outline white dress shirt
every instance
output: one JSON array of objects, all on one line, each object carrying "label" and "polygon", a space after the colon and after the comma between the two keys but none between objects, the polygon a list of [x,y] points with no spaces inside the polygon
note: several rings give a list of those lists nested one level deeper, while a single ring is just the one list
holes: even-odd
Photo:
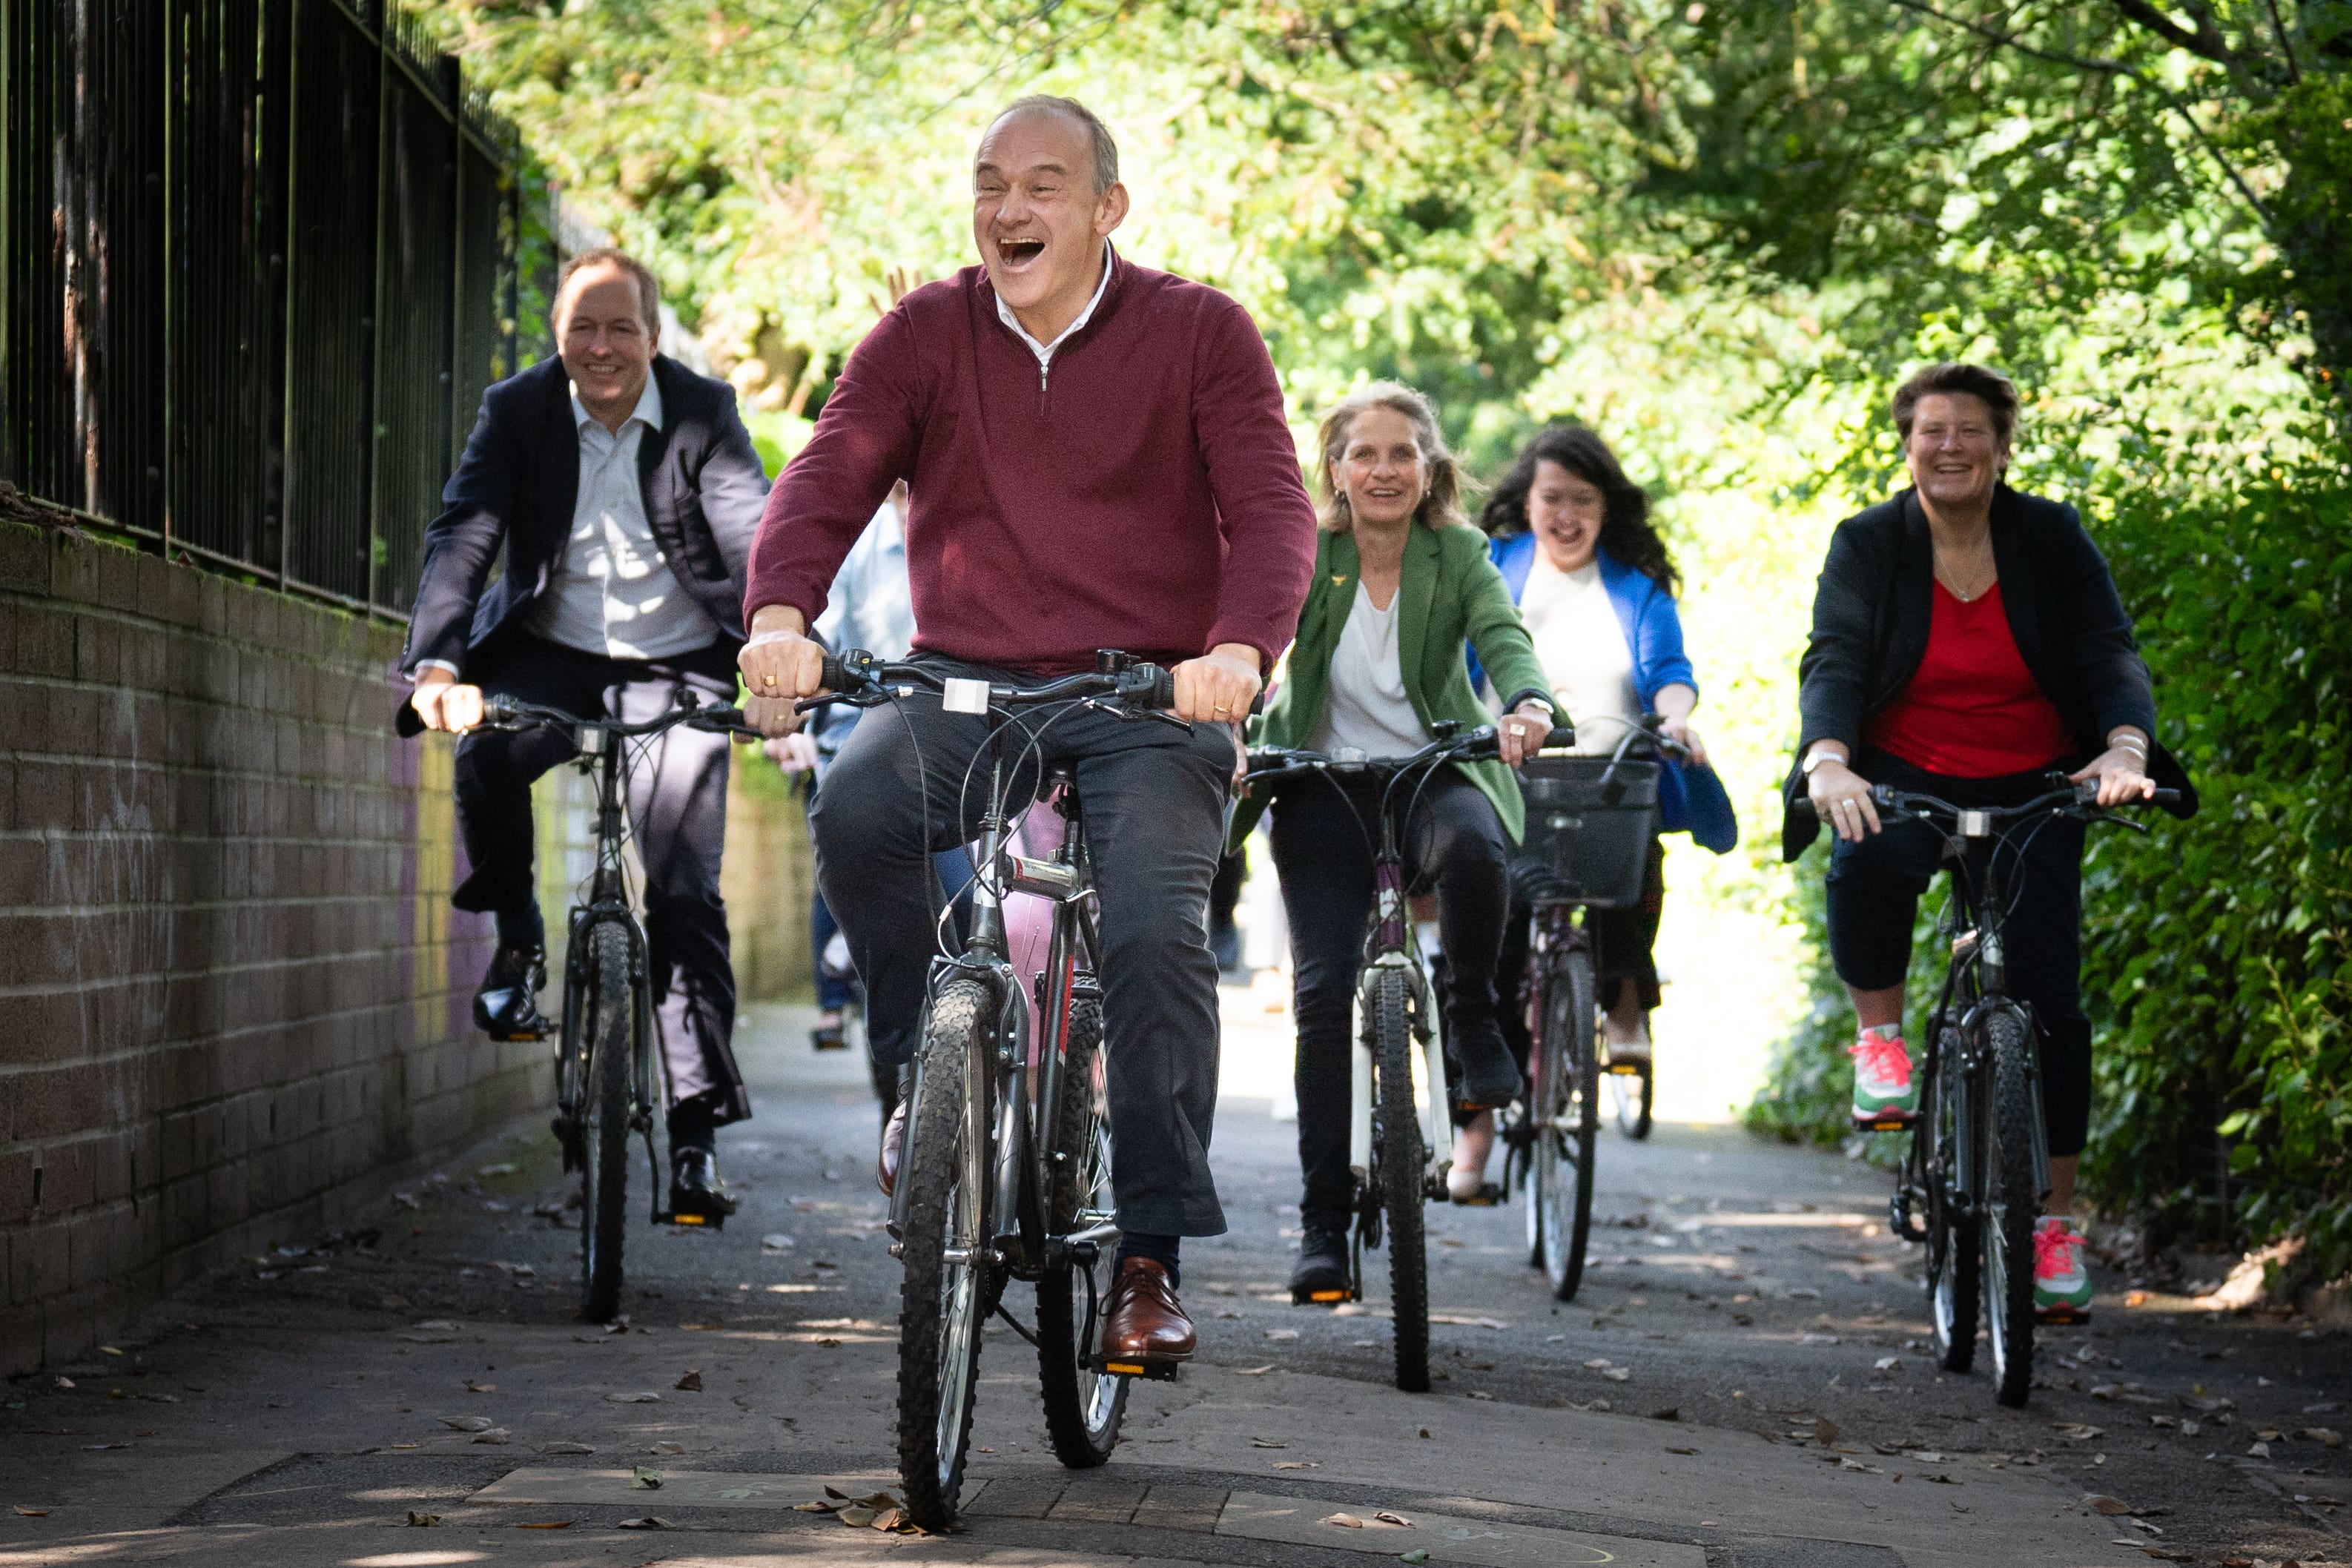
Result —
[{"label": "white dress shirt", "polygon": [[617,436],[589,413],[575,393],[571,400],[579,442],[579,481],[570,539],[530,621],[530,630],[548,640],[586,652],[619,659],[656,659],[706,647],[719,638],[719,628],[682,588],[663,555],[646,513],[636,460],[646,431],[662,428],[663,410],[657,385],[650,375],[640,398]]},{"label": "white dress shirt", "polygon": [[1101,276],[1097,287],[1087,304],[1051,343],[1041,343],[1021,323],[1001,296],[996,296],[996,307],[1001,320],[1013,330],[1039,360],[1042,379],[1049,371],[1051,358],[1063,343],[1088,322],[1103,299],[1110,275],[1113,258],[1109,244],[1106,239],[1103,248]]},{"label": "white dress shirt", "polygon": [[1633,659],[1621,622],[1602,583],[1597,560],[1573,572],[1561,572],[1537,550],[1518,607],[1547,678],[1566,706],[1577,734],[1576,751],[1588,754],[1610,754],[1641,716],[1633,679]]},{"label": "white dress shirt", "polygon": [[1360,576],[1350,612],[1332,656],[1324,710],[1310,747],[1327,752],[1350,747],[1372,758],[1403,757],[1427,745],[1430,737],[1410,701],[1402,673],[1399,642],[1401,585],[1384,610],[1375,606]]},{"label": "white dress shirt", "polygon": [[906,659],[916,632],[902,517],[896,504],[886,499],[845,559],[831,587],[825,609],[814,630],[833,650],[863,649],[887,662]]}]

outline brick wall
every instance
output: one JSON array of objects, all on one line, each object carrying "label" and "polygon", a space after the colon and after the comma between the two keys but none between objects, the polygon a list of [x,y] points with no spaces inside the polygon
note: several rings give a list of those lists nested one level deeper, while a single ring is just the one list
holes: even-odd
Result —
[{"label": "brick wall", "polygon": [[0,1244],[6,1265],[0,1374],[77,1353],[194,1271],[339,1222],[400,1174],[482,1136],[544,1097],[550,1076],[541,1047],[491,1043],[470,1029],[470,990],[488,951],[483,922],[446,908],[461,854],[452,827],[449,743],[402,744],[387,728],[400,630],[59,529],[0,519]]}]

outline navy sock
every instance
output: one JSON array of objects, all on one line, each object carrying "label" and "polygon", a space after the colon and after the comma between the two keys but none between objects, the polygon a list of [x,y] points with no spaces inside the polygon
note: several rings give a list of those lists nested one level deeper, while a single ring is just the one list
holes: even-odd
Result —
[{"label": "navy sock", "polygon": [[499,945],[508,947],[522,947],[543,950],[545,944],[544,925],[540,908],[535,900],[517,909],[498,911],[495,916]]},{"label": "navy sock", "polygon": [[1173,1235],[1161,1235],[1129,1231],[1122,1236],[1117,1260],[1121,1264],[1129,1258],[1148,1259],[1162,1265],[1168,1272],[1171,1288],[1181,1286],[1181,1268],[1179,1259],[1181,1238]]}]

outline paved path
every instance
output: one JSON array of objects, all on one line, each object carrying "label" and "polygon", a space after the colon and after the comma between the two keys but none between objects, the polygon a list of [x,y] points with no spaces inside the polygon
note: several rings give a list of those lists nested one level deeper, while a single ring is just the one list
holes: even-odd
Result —
[{"label": "paved path", "polygon": [[[2115,1568],[2168,1552],[2196,1562],[2347,1559],[2332,1500],[2352,1496],[2342,1453],[2290,1434],[2347,1418],[2305,1408],[2352,1396],[2343,1338],[2102,1301],[2096,1332],[2054,1341],[2032,1408],[2000,1410],[1984,1379],[1936,1375],[1909,1258],[1883,1234],[1884,1180],[1847,1161],[1754,1143],[1729,1128],[1664,1124],[1645,1146],[1604,1133],[1596,1267],[1575,1304],[1555,1304],[1527,1269],[1515,1210],[1432,1210],[1437,1393],[1407,1396],[1390,1387],[1380,1296],[1347,1313],[1290,1308],[1281,1290],[1296,1226],[1293,1132],[1267,1113],[1282,1023],[1235,989],[1217,1156],[1234,1231],[1187,1249],[1186,1295],[1204,1330],[1203,1356],[1179,1384],[1138,1386],[1118,1460],[1091,1474],[1063,1471],[1044,1454],[1027,1348],[999,1327],[985,1350],[969,1530],[940,1540],[887,1535],[787,1506],[890,1481],[895,1281],[866,1172],[875,1124],[857,1064],[807,1052],[803,1015],[768,1009],[743,1036],[761,1118],[725,1145],[747,1210],[720,1236],[632,1229],[627,1329],[607,1333],[571,1318],[576,1233],[533,1211],[564,1195],[546,1137],[524,1133],[415,1187],[359,1236],[251,1263],[177,1296],[111,1354],[13,1385],[0,1416],[0,1566],[129,1563],[415,1568],[459,1563],[1181,1563],[1357,1565],[1426,1549],[1431,1563],[1744,1568]],[[2140,1520],[2093,1512],[2086,1492],[2122,1498]]]}]

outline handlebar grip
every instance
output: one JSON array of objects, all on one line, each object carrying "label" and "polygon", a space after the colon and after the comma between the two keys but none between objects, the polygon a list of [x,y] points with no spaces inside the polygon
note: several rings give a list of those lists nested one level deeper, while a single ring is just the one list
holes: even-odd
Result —
[{"label": "handlebar grip", "polygon": [[2147,799],[2148,803],[2160,808],[2169,808],[2179,804],[2182,799],[2181,791],[2176,789],[2158,788]]},{"label": "handlebar grip", "polygon": [[1555,726],[1538,749],[1567,748],[1575,746],[1575,730],[1572,723],[1565,723]]},{"label": "handlebar grip", "polygon": [[502,725],[515,723],[519,716],[516,702],[512,698],[504,696],[486,696],[483,702],[483,725]]},{"label": "handlebar grip", "polygon": [[824,689],[829,692],[841,693],[852,687],[856,683],[848,669],[839,658],[828,653],[823,657],[821,667],[821,683]]},{"label": "handlebar grip", "polygon": [[1155,667],[1150,688],[1146,697],[1146,706],[1154,710],[1164,712],[1173,708],[1175,695],[1173,673],[1166,668]]}]

